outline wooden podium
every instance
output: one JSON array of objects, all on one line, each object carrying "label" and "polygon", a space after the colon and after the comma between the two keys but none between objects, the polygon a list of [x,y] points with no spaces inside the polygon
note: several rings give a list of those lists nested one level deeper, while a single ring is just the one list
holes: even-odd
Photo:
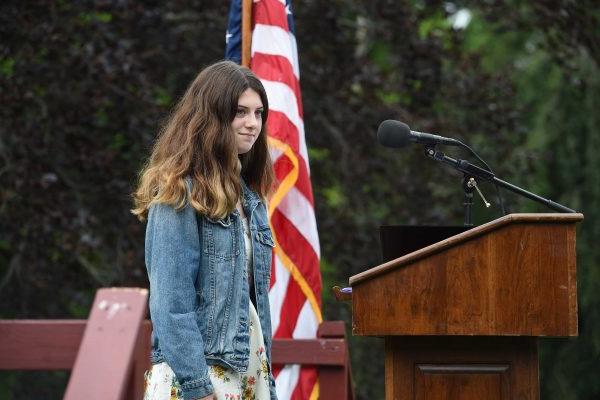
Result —
[{"label": "wooden podium", "polygon": [[583,219],[583,214],[511,214],[428,246],[351,277],[352,294],[353,334],[385,337],[385,382],[386,400],[415,399],[423,400],[510,399],[539,399],[538,354],[537,345],[539,336],[577,336],[577,310],[575,224]]}]

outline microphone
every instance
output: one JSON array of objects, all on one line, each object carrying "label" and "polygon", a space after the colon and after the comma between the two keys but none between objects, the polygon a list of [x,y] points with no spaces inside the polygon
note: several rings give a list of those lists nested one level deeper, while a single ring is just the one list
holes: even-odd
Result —
[{"label": "microphone", "polygon": [[428,133],[424,133],[410,130],[409,126],[399,121],[393,120],[384,120],[379,126],[377,133],[378,140],[383,146],[395,148],[404,147],[411,143],[416,143],[428,145],[434,145],[439,144],[453,146],[463,146],[463,144],[458,140]]}]

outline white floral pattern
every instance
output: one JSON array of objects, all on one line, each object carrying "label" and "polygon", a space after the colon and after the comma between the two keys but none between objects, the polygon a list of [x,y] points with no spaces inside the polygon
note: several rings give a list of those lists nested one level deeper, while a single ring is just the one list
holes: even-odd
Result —
[{"label": "white floral pattern", "polygon": [[[268,361],[266,355],[264,341],[258,315],[252,303],[250,303],[249,313],[250,323],[249,327],[250,341],[249,367],[247,373],[239,373],[219,365],[209,366],[209,372],[210,379],[215,391],[215,400],[270,400]],[[166,362],[153,365],[151,370],[146,373],[145,380],[145,389],[144,400],[183,400],[183,395],[179,384],[173,372]]]}]

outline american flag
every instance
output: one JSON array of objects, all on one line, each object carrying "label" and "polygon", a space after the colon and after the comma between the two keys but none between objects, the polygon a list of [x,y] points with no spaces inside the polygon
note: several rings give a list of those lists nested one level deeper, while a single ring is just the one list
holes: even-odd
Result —
[{"label": "american flag", "polygon": [[[274,338],[292,338],[299,339],[314,338],[319,324],[322,320],[321,307],[321,277],[319,269],[320,250],[314,208],[307,149],[304,132],[303,113],[299,81],[300,75],[291,0],[254,0],[252,6],[251,68],[261,80],[266,90],[269,102],[269,115],[268,122],[269,142],[278,186],[269,203],[269,216],[276,243],[273,258],[271,285],[269,294]],[[274,368],[278,398],[282,400],[293,399],[317,399],[319,391],[316,368],[302,368],[298,365],[288,365],[283,368]],[[242,38],[242,0],[232,0],[226,37],[226,58],[240,63]]]}]

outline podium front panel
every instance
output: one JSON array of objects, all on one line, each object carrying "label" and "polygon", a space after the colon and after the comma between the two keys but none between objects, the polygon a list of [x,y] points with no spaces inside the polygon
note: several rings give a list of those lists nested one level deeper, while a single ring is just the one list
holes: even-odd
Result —
[{"label": "podium front panel", "polygon": [[537,339],[529,337],[503,338],[493,337],[391,337],[386,337],[386,400],[512,400],[516,399],[531,400],[539,400],[539,383],[537,359]]}]

